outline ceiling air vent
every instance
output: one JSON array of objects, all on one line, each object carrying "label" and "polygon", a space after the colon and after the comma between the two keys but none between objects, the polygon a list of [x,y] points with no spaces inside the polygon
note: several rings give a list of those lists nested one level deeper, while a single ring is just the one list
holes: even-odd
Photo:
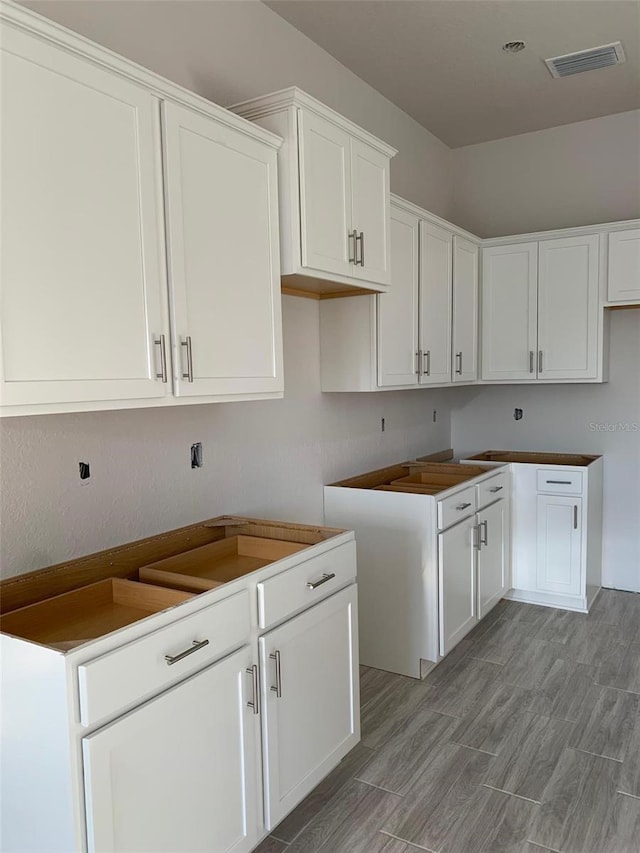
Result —
[{"label": "ceiling air vent", "polygon": [[547,67],[553,77],[558,78],[624,63],[626,59],[621,43],[619,42],[544,60]]}]

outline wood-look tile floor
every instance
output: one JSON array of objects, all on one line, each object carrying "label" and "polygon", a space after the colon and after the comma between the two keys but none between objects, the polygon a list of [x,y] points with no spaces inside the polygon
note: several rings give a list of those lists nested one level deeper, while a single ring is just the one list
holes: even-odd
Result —
[{"label": "wood-look tile floor", "polygon": [[547,853],[640,853],[640,595],[603,589],[588,616],[503,600],[422,682],[362,666],[361,673],[362,741],[340,764],[255,851],[261,853]]}]

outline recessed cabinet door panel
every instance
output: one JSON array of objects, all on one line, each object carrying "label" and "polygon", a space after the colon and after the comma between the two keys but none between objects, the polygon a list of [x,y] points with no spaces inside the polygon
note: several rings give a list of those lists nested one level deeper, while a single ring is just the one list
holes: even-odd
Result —
[{"label": "recessed cabinet door panel", "polygon": [[265,795],[265,817],[267,828],[272,828],[322,779],[360,739],[357,637],[356,586],[352,585],[285,623],[259,640],[262,681],[263,766]]},{"label": "recessed cabinet door panel", "polygon": [[584,379],[597,377],[598,343],[598,269],[599,239],[597,235],[545,241],[539,244],[538,337],[538,379]]},{"label": "recessed cabinet door panel", "polygon": [[640,302],[640,228],[614,232],[609,234],[608,277],[608,301],[625,301]]},{"label": "recessed cabinet door panel", "polygon": [[473,538],[475,522],[475,516],[452,527],[438,535],[440,642],[440,655],[447,655],[477,622],[476,607],[475,560]]},{"label": "recessed cabinet door panel", "polygon": [[399,208],[391,206],[391,285],[388,292],[377,296],[378,320],[378,381],[380,386],[416,385],[418,381],[418,309],[418,252],[419,230],[417,218]]},{"label": "recessed cabinet door panel", "polygon": [[1,75],[2,130],[2,190],[1,199],[2,253],[1,352],[2,404],[13,405],[162,397],[171,386],[156,378],[160,362],[153,340],[166,330],[166,291],[161,268],[159,187],[155,186],[159,159],[158,102],[142,88],[75,56],[4,26]]},{"label": "recessed cabinet door panel", "polygon": [[573,595],[579,595],[582,588],[581,573],[581,558],[582,526],[581,517],[582,503],[581,499],[568,496],[546,495],[538,495],[537,502],[537,588],[542,591]]},{"label": "recessed cabinet door panel", "polygon": [[383,284],[390,284],[390,225],[389,210],[390,201],[389,158],[354,137],[351,141],[352,220],[352,226],[358,233],[359,237],[357,257],[353,275],[364,280]]},{"label": "recessed cabinet door panel", "polygon": [[188,396],[267,393],[283,390],[276,170],[276,152],[235,130],[182,107],[167,102],[163,105],[166,182],[166,209],[169,252],[170,288],[173,309],[175,386],[177,395]]},{"label": "recessed cabinet door panel", "polygon": [[355,245],[350,233],[352,216],[350,190],[351,183],[350,136],[344,131],[327,121],[309,112],[298,111],[302,266],[345,275],[354,276],[355,265],[349,259],[354,257]]},{"label": "recessed cabinet door panel", "polygon": [[477,554],[478,614],[478,619],[482,619],[498,602],[504,595],[508,587],[508,528],[506,514],[507,503],[501,499],[478,514],[479,529],[478,533],[480,547]]},{"label": "recessed cabinet door panel", "polygon": [[251,695],[250,679],[245,670],[253,664],[251,653],[245,648],[187,680],[82,740],[87,818],[87,845],[89,853],[205,853],[246,853],[254,848],[258,837],[257,748],[257,725],[251,708],[246,707]]},{"label": "recessed cabinet door panel", "polygon": [[452,234],[438,227],[425,222],[420,222],[420,337],[423,363],[420,378],[420,384],[438,384],[451,382],[451,329],[452,307]]},{"label": "recessed cabinet door panel", "polygon": [[482,380],[534,380],[536,376],[537,333],[536,329],[537,307],[537,242],[485,248],[483,251],[482,308]]},{"label": "recessed cabinet door panel", "polygon": [[454,382],[467,382],[477,379],[478,321],[478,247],[472,243],[457,236],[453,237],[453,329],[452,378]]}]

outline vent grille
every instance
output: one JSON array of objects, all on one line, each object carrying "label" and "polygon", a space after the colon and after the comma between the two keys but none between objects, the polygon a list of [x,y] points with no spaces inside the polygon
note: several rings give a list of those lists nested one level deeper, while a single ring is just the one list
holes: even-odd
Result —
[{"label": "vent grille", "polygon": [[623,63],[626,59],[621,43],[615,43],[544,60],[552,76],[558,78],[615,65]]}]

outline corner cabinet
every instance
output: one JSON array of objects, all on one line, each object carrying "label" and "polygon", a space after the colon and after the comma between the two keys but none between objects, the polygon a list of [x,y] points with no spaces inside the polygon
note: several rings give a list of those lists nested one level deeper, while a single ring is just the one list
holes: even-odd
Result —
[{"label": "corner cabinet", "polygon": [[0,332],[0,414],[8,415],[165,405],[184,403],[283,396],[279,277],[280,273],[276,174],[278,138],[19,7],[6,3],[2,8],[2,232],[3,256]]},{"label": "corner cabinet", "polygon": [[323,391],[370,391],[450,385],[454,382],[473,382],[477,376],[478,246],[471,235],[393,195],[391,209],[391,283],[386,293],[357,299],[323,300],[320,305],[321,387]]},{"label": "corner cabinet", "polygon": [[385,291],[390,282],[390,201],[389,162],[397,151],[297,88],[291,88],[233,106],[232,111],[283,137],[284,142],[279,155],[279,175],[283,292],[311,293],[330,295],[361,289]]},{"label": "corner cabinet", "polygon": [[600,238],[598,234],[589,234],[530,242],[503,243],[483,248],[482,309],[482,380],[487,381],[518,382],[536,381],[541,382],[603,381],[605,375],[602,301],[600,295]]}]

